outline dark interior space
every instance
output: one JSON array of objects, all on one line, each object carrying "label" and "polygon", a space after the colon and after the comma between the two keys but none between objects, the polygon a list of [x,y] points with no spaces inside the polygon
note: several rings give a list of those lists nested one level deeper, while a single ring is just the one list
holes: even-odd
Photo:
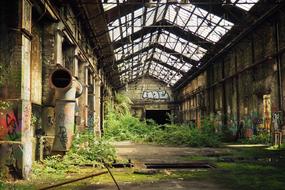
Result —
[{"label": "dark interior space", "polygon": [[155,121],[157,123],[161,125],[162,124],[164,124],[169,123],[168,114],[170,114],[170,110],[146,110],[146,119],[151,119]]}]

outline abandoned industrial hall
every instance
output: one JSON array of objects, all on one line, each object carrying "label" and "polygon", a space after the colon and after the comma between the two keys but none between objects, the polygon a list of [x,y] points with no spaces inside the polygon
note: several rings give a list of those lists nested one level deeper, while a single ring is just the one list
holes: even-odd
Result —
[{"label": "abandoned industrial hall", "polygon": [[130,100],[130,117],[137,118],[139,123],[149,119],[158,125],[160,130],[170,122],[174,125],[184,125],[203,130],[206,117],[214,127],[214,133],[222,133],[225,142],[235,142],[240,139],[248,139],[262,132],[269,136],[271,145],[281,145],[285,137],[285,50],[285,4],[283,0],[96,0],[0,0],[0,171],[7,175],[13,171],[24,179],[29,179],[33,172],[32,165],[39,160],[43,160],[49,156],[58,154],[62,156],[68,153],[72,147],[78,133],[88,131],[97,139],[104,138],[108,133],[110,122],[106,122],[110,117],[108,104],[116,104],[118,94]]}]

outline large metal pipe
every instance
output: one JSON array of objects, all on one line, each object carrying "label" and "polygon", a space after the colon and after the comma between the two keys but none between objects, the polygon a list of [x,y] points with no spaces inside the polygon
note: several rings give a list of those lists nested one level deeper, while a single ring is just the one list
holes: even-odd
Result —
[{"label": "large metal pipe", "polygon": [[75,127],[75,115],[76,99],[81,95],[83,91],[83,87],[81,83],[75,78],[74,78],[69,70],[62,68],[54,70],[50,76],[50,81],[51,87],[55,89],[55,137],[53,145],[53,151],[60,152],[64,152],[70,149],[74,133]]}]

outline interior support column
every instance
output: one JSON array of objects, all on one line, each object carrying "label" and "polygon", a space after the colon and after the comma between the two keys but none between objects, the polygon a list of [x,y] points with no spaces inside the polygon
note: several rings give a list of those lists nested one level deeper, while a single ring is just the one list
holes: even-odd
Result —
[{"label": "interior support column", "polygon": [[95,134],[99,136],[100,138],[101,136],[101,128],[100,123],[101,125],[101,81],[99,77],[97,76],[95,79],[95,117],[96,115],[95,120]]}]

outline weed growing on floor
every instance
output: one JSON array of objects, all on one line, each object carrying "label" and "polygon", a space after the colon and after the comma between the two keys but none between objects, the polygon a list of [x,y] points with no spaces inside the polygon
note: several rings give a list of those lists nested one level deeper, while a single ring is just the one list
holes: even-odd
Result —
[{"label": "weed growing on floor", "polygon": [[63,175],[66,173],[72,173],[77,171],[78,166],[88,164],[99,166],[103,166],[103,163],[111,163],[115,160],[116,156],[115,148],[107,141],[104,139],[97,139],[92,133],[88,132],[78,133],[73,141],[73,144],[70,150],[64,156],[58,155],[50,156],[40,162],[35,162],[33,169],[33,174],[37,175],[46,174]]},{"label": "weed growing on floor", "polygon": [[14,184],[10,183],[11,184],[5,183],[4,183],[0,181],[0,190],[34,190],[35,188],[30,185],[25,185],[23,184],[24,185],[19,184],[21,185],[17,184],[18,185]]},{"label": "weed growing on floor", "polygon": [[171,124],[161,125],[156,124],[153,120],[141,121],[137,118],[131,115],[130,110],[131,101],[123,95],[117,94],[113,103],[109,102],[107,104],[107,114],[105,120],[105,129],[104,138],[111,139],[116,141],[129,140],[136,142],[151,142],[161,144],[186,145],[196,147],[216,147],[220,145],[221,141],[220,135],[214,125],[212,121],[208,118],[202,120],[202,125],[200,129],[192,125],[182,125],[174,123],[174,116],[170,115]]},{"label": "weed growing on floor", "polygon": [[271,138],[272,138],[270,133],[261,131],[262,132],[258,132],[258,134],[251,136],[253,137],[242,139],[241,138],[240,143],[247,144],[270,144],[271,142]]},{"label": "weed growing on floor", "polygon": [[159,129],[154,133],[154,137],[153,141],[158,143],[165,144],[182,145],[186,145],[194,147],[215,147],[219,146],[221,142],[220,140],[220,136],[212,129],[207,127],[197,128],[193,128],[187,125],[177,125],[171,124],[173,125],[166,125],[164,130]]},{"label": "weed growing on floor", "polygon": [[241,189],[246,190],[280,190],[285,189],[284,177],[285,175],[284,170],[280,169],[281,168],[275,166],[255,163],[218,163],[218,167],[223,169],[219,171],[213,171],[209,174],[213,180],[221,184],[223,184],[231,189],[237,190]]}]

